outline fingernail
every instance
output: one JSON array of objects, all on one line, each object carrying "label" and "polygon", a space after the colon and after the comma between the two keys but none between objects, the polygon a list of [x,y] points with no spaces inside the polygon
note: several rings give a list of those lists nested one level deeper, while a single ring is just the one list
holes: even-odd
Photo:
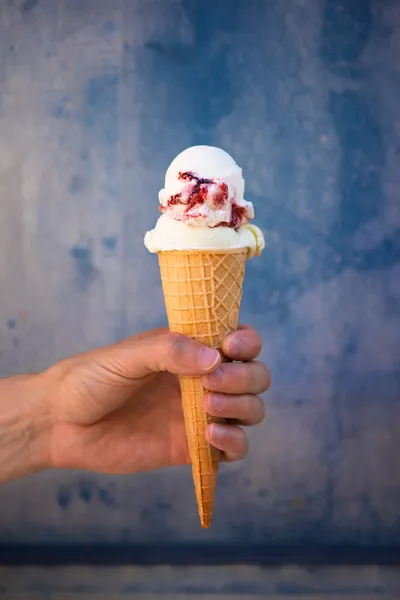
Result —
[{"label": "fingernail", "polygon": [[223,408],[225,404],[225,400],[224,396],[216,394],[210,394],[208,397],[208,404],[209,406],[213,411],[220,412]]},{"label": "fingernail", "polygon": [[205,346],[200,349],[199,356],[199,365],[201,369],[206,371],[210,369],[216,365],[220,359],[220,355],[218,351],[214,349]]},{"label": "fingernail", "polygon": [[205,381],[206,386],[204,387],[218,387],[221,382],[222,378],[222,371],[219,367],[216,371],[206,376]]},{"label": "fingernail", "polygon": [[225,437],[226,433],[226,431],[224,427],[218,424],[212,424],[210,428],[210,435],[211,439],[217,442],[221,442]]},{"label": "fingernail", "polygon": [[228,344],[228,350],[229,354],[237,356],[240,356],[245,350],[245,343],[241,338],[233,337],[232,338]]}]

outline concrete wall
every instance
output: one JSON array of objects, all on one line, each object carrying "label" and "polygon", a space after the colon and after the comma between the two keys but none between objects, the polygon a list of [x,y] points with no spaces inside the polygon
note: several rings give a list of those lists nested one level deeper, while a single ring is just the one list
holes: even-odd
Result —
[{"label": "concrete wall", "polygon": [[265,231],[269,245],[263,257],[249,264],[242,318],[261,330],[273,379],[266,424],[251,433],[252,451],[245,463],[222,468],[214,524],[209,534],[199,530],[190,475],[186,469],[118,478],[66,472],[47,472],[0,489],[0,543],[155,543],[162,537],[174,544],[196,541],[278,545],[323,543],[327,545],[390,546],[400,545],[400,476],[398,460],[400,437],[399,369],[400,229],[400,6],[397,0],[256,0],[235,2],[203,0],[3,0],[0,5],[0,371],[3,376],[20,371],[40,369],[57,359],[165,322],[157,260],[143,249],[142,236],[157,218],[157,193],[169,161],[184,147],[197,143],[217,144],[229,151],[243,168],[247,183],[247,198],[255,203],[258,221]]}]

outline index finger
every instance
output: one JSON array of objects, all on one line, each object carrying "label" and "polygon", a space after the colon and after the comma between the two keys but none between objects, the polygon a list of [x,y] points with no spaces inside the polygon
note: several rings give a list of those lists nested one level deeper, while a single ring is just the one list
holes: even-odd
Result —
[{"label": "index finger", "polygon": [[261,352],[262,346],[261,338],[255,329],[246,325],[239,325],[238,330],[228,335],[224,340],[222,346],[222,350],[225,356],[231,360],[244,361],[252,360],[258,357]]}]

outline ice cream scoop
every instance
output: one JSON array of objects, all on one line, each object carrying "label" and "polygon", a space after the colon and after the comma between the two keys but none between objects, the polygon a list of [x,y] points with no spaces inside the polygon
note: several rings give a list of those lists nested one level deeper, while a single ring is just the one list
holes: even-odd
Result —
[{"label": "ice cream scoop", "polygon": [[260,229],[254,225],[247,225],[254,217],[253,204],[244,199],[244,182],[241,169],[229,154],[222,149],[210,146],[194,146],[183,151],[173,160],[166,173],[164,188],[159,191],[160,210],[163,214],[159,219],[155,228],[145,235],[145,244],[150,252],[156,252],[177,249],[221,249],[249,247],[249,258],[260,254],[264,247],[264,238]]}]

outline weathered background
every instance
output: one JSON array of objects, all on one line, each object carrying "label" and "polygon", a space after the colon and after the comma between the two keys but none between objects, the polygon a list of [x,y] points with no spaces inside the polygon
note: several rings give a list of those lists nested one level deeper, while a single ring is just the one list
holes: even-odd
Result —
[{"label": "weathered background", "polygon": [[172,544],[218,541],[231,544],[283,545],[314,544],[384,548],[400,544],[400,424],[399,379],[400,267],[400,5],[397,0],[156,0],[2,0],[0,7],[0,375],[42,368],[57,359],[165,322],[157,260],[143,249],[143,234],[157,218],[157,193],[170,160],[186,146],[205,142],[226,148],[243,168],[247,183],[247,198],[255,203],[258,223],[264,228],[269,245],[263,257],[249,265],[243,304],[243,319],[261,330],[274,383],[267,397],[268,422],[251,433],[252,452],[244,464],[222,468],[213,529],[200,531],[190,476],[186,469],[117,478],[70,472],[46,472],[0,489],[0,543],[156,543],[161,539]]}]

